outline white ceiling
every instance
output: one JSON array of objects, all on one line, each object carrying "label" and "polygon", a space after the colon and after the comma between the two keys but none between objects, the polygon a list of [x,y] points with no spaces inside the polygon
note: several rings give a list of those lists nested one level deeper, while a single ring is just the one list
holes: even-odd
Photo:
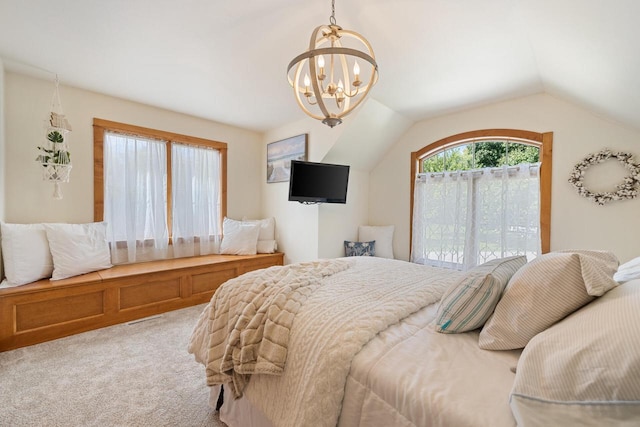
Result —
[{"label": "white ceiling", "polygon": [[[292,58],[306,49],[313,28],[329,22],[331,0],[273,0],[251,1],[192,0],[0,0],[0,55],[8,69],[53,79],[51,72],[57,73],[62,83],[262,132],[306,117],[297,106],[286,78],[286,66]],[[381,75],[371,94],[379,103],[414,121],[500,100],[541,92],[553,94],[640,129],[640,0],[336,0],[336,18],[338,25],[361,33],[372,43]]]}]

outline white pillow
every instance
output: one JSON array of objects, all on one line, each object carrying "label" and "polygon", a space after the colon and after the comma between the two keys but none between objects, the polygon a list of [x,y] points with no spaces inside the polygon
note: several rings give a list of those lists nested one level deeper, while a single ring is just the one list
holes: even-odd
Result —
[{"label": "white pillow", "polygon": [[273,253],[276,251],[277,247],[275,239],[275,218],[271,217],[271,218],[256,220],[248,220],[244,218],[242,222],[248,224],[257,224],[259,227],[259,233],[257,245],[257,253]]},{"label": "white pillow", "polygon": [[245,255],[255,255],[257,252],[257,245],[260,229],[260,224],[233,220],[225,217],[223,221],[223,236],[220,248],[220,254]]},{"label": "white pillow", "polygon": [[510,400],[510,405],[518,426],[639,426],[640,417],[640,323],[640,280],[635,280],[614,288],[601,297],[535,337],[527,344],[519,360]]},{"label": "white pillow", "polygon": [[243,223],[252,224],[258,224],[260,228],[258,240],[275,240],[275,218],[271,217],[273,218],[269,218],[257,220],[248,220],[243,218]]},{"label": "white pillow", "polygon": [[276,240],[258,240],[257,243],[257,253],[274,253],[277,249],[277,247]]},{"label": "white pillow", "polygon": [[359,226],[358,233],[358,241],[362,242],[375,241],[375,256],[380,257],[394,259],[393,248],[393,240],[394,228],[393,224],[388,226]]},{"label": "white pillow", "polygon": [[51,277],[54,267],[44,226],[40,224],[13,224],[1,223],[2,254],[4,261],[4,271],[6,279],[1,286],[18,286]]},{"label": "white pillow", "polygon": [[57,280],[112,267],[109,246],[106,239],[106,222],[101,222],[82,224],[44,224],[54,265],[52,280]]},{"label": "white pillow", "polygon": [[613,275],[614,280],[621,283],[635,279],[640,277],[640,257],[637,257],[619,266],[617,272]]},{"label": "white pillow", "polygon": [[618,267],[618,271],[622,271],[629,270],[631,269],[636,270],[640,268],[640,257],[637,257],[633,259],[622,264]]}]

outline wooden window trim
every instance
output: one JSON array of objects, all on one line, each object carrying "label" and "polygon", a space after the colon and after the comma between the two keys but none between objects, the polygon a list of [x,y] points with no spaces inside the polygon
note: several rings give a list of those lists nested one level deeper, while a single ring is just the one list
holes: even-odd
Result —
[{"label": "wooden window trim", "polygon": [[221,153],[221,211],[219,229],[222,230],[222,221],[227,213],[227,143],[185,135],[127,124],[101,119],[93,118],[94,152],[94,221],[103,221],[104,215],[104,132],[107,131],[134,136],[139,136],[166,141],[167,147],[167,223],[170,239],[172,235],[172,221],[171,162],[171,143],[176,143],[216,149]]},{"label": "wooden window trim", "polygon": [[420,163],[423,159],[440,151],[460,145],[488,140],[504,138],[513,141],[535,146],[539,148],[541,165],[540,170],[540,226],[541,250],[543,254],[550,252],[551,216],[551,193],[553,138],[553,132],[539,133],[530,131],[510,129],[488,129],[461,133],[447,137],[432,143],[411,154],[410,183],[410,233],[409,248],[411,252],[412,242],[413,213],[415,180],[419,170]]}]

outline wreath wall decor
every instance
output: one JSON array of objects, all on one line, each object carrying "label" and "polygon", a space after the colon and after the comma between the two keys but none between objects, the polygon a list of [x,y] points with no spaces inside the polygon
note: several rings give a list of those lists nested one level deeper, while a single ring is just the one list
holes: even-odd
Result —
[{"label": "wreath wall decor", "polygon": [[[575,166],[568,181],[576,187],[579,195],[592,200],[599,205],[603,205],[608,202],[615,200],[633,199],[637,197],[640,190],[640,164],[634,162],[633,155],[629,153],[621,152],[613,152],[606,148],[599,152],[590,154]],[[622,183],[616,186],[617,191],[607,192],[593,192],[584,187],[583,181],[585,172],[590,166],[601,163],[610,159],[616,159],[629,171],[629,175],[625,176]]]}]

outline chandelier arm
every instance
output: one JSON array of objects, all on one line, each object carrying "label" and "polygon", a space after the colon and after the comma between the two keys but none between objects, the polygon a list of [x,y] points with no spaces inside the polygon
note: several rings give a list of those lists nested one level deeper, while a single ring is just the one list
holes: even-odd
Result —
[{"label": "chandelier arm", "polygon": [[355,92],[351,93],[346,91],[346,90],[343,92],[346,97],[352,98],[358,95],[359,93],[359,88],[356,88]]},{"label": "chandelier arm", "polygon": [[322,95],[323,95],[327,93],[322,81],[319,81],[318,83],[320,91],[319,93]]},{"label": "chandelier arm", "polygon": [[364,87],[360,87],[361,90],[360,97],[356,98],[352,98],[350,97],[345,99],[346,101],[353,100],[353,105],[349,106],[349,107],[344,109],[342,113],[338,117],[343,117],[347,115],[352,111],[356,109],[367,97],[372,85],[367,85]]}]

